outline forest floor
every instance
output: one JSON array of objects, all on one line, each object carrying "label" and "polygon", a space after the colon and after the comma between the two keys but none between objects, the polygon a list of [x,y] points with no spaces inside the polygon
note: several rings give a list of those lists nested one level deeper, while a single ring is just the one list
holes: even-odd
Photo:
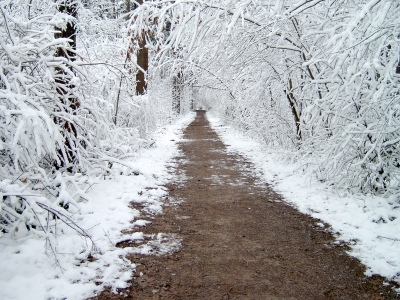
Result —
[{"label": "forest floor", "polygon": [[[348,247],[342,243],[338,243],[329,231],[329,226],[321,227],[321,221],[301,213],[283,201],[282,197],[266,184],[261,182],[255,174],[252,164],[240,155],[229,153],[215,131],[211,129],[203,111],[198,111],[196,118],[184,132],[184,139],[180,143],[181,156],[175,158],[178,165],[173,171],[179,179],[169,185],[169,197],[163,208],[163,214],[152,219],[152,223],[141,229],[145,234],[163,232],[171,238],[181,241],[182,247],[177,252],[151,256],[131,253],[128,257],[137,266],[135,275],[128,289],[121,290],[116,294],[106,291],[93,298],[101,300],[112,299],[376,299],[400,299],[390,284],[384,284],[384,278],[377,276],[368,277],[364,275],[365,267],[356,259],[347,254]],[[120,243],[119,247],[130,246],[129,241]]]}]

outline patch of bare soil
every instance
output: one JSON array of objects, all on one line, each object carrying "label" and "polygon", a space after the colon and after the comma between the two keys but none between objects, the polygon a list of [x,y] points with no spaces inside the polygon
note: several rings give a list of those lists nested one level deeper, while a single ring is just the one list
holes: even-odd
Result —
[{"label": "patch of bare soil", "polygon": [[[378,276],[367,278],[363,275],[365,269],[358,261],[346,254],[347,245],[335,244],[333,236],[315,224],[321,221],[300,213],[285,203],[271,188],[257,180],[250,163],[240,156],[227,153],[225,146],[210,127],[203,111],[198,111],[196,119],[185,131],[185,140],[179,144],[183,155],[177,158],[179,165],[175,172],[185,171],[187,181],[170,184],[170,200],[164,208],[164,214],[155,218],[152,224],[143,229],[145,233],[163,232],[178,235],[182,240],[182,249],[178,252],[162,256],[131,255],[129,259],[139,265],[129,288],[116,295],[106,291],[94,298],[103,300],[110,299],[327,299],[400,299],[390,286],[383,286],[384,279]],[[176,200],[183,201],[176,205]]]}]

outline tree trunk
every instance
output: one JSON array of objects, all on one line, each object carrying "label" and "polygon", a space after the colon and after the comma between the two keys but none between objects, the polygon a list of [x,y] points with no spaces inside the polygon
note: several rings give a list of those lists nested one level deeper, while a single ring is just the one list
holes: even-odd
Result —
[{"label": "tree trunk", "polygon": [[138,71],[136,75],[136,83],[137,81],[136,90],[136,94],[138,95],[142,95],[146,93],[147,88],[147,84],[146,77],[148,69],[148,48],[145,47],[146,43],[145,36],[144,32],[138,41],[139,47],[139,49],[137,53],[137,65],[141,67],[146,73],[142,72],[144,71],[138,70]]},{"label": "tree trunk", "polygon": [[[56,28],[57,32],[55,34],[55,38],[65,38],[70,39],[69,46],[67,50],[63,48],[58,48],[56,54],[57,57],[64,57],[71,61],[76,61],[76,56],[74,52],[76,49],[76,30],[74,22],[68,22],[65,29]],[[75,18],[77,17],[77,6],[76,1],[72,0],[65,0],[61,1],[58,7],[58,10],[60,13],[64,13]]]},{"label": "tree trunk", "polygon": [[181,107],[182,87],[182,71],[179,71],[177,75],[173,77],[173,111],[180,115],[181,112]]},{"label": "tree trunk", "polygon": [[[138,37],[138,41],[139,49],[137,53],[137,65],[143,70],[138,70],[137,74],[136,75],[136,94],[138,95],[142,95],[146,93],[147,88],[147,84],[146,77],[148,69],[148,48],[144,47],[146,46],[146,33],[144,32],[143,31],[140,37]],[[136,1],[140,4],[143,4],[143,0]]]},{"label": "tree trunk", "polygon": [[292,115],[293,115],[296,127],[297,138],[298,140],[302,140],[302,136],[300,120],[300,115],[296,106],[296,100],[293,94],[292,90],[293,88],[292,81],[289,77],[289,91],[284,91],[286,94],[289,104],[290,107],[292,111]]},{"label": "tree trunk", "polygon": [[126,18],[127,22],[129,19],[129,13],[131,10],[131,5],[130,0],[125,0],[125,12],[127,13]]},{"label": "tree trunk", "polygon": [[[80,105],[78,100],[73,93],[74,86],[70,81],[73,74],[73,70],[72,66],[68,64],[69,72],[60,68],[56,68],[55,81],[57,85],[56,88],[61,104],[59,107],[68,114],[74,114]],[[55,123],[60,125],[63,129],[64,137],[65,154],[59,149],[59,156],[61,163],[55,167],[64,167],[69,163],[75,161],[75,144],[74,140],[77,135],[76,129],[73,123],[57,117],[55,119]],[[65,58],[69,61],[75,61],[76,57],[75,53],[76,47],[76,32],[75,23],[70,21],[66,25],[65,29],[56,28],[55,38],[66,38],[70,40],[67,48],[61,47],[57,48],[55,56]],[[59,12],[67,14],[75,19],[77,16],[77,5],[75,0],[65,0],[60,2],[58,9]]]}]

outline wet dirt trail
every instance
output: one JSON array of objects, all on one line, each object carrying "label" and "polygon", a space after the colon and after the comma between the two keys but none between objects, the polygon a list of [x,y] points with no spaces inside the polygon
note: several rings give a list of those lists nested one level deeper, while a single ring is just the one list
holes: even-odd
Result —
[{"label": "wet dirt trail", "polygon": [[163,215],[155,217],[152,224],[143,229],[145,233],[163,232],[177,235],[182,241],[182,250],[163,256],[144,256],[135,254],[129,257],[138,267],[131,287],[123,292],[125,297],[104,293],[97,299],[183,299],[387,299],[398,299],[389,287],[383,287],[383,279],[378,276],[367,278],[363,275],[364,269],[357,260],[345,254],[346,246],[336,243],[332,236],[315,224],[319,221],[302,214],[283,202],[280,196],[269,187],[258,180],[250,163],[239,155],[228,153],[225,146],[210,127],[203,111],[198,111],[195,121],[190,124],[184,133],[184,141],[180,143],[182,155],[176,159],[178,166],[173,172],[185,178],[168,186],[170,193]]}]

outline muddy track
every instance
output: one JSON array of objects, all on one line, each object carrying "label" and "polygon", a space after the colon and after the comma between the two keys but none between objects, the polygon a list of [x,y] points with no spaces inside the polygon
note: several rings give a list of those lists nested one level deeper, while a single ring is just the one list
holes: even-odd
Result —
[{"label": "muddy track", "polygon": [[174,172],[185,175],[187,180],[174,182],[169,186],[170,194],[162,215],[154,218],[153,223],[144,229],[145,233],[163,232],[175,234],[182,239],[182,249],[178,252],[162,256],[151,256],[131,255],[129,259],[139,265],[130,289],[121,291],[119,296],[105,292],[94,299],[275,299],[400,299],[390,288],[383,286],[383,278],[376,276],[367,279],[364,275],[364,267],[356,260],[345,254],[346,246],[335,242],[331,234],[315,224],[320,221],[302,214],[283,202],[280,196],[267,185],[257,180],[251,164],[241,156],[227,153],[225,146],[210,127],[203,111],[198,111],[195,121],[189,125],[184,134],[185,140],[179,144],[183,155],[176,158],[178,165]]}]

